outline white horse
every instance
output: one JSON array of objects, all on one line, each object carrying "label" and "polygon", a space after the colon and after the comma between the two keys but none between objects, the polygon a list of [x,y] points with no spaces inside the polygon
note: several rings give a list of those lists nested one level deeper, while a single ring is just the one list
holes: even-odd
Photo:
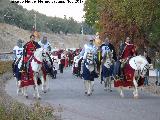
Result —
[{"label": "white horse", "polygon": [[90,96],[94,90],[93,88],[94,86],[94,78],[98,76],[97,75],[95,71],[96,66],[93,54],[90,50],[89,52],[86,53],[86,60],[85,58],[83,65],[84,63],[83,68],[83,76],[84,80],[85,94],[88,94],[86,95]]},{"label": "white horse", "polygon": [[[41,81],[40,81],[42,84],[42,90],[45,94],[46,90],[46,81],[48,80],[45,80],[44,75],[42,70],[43,62],[43,61],[46,57],[46,51],[44,49],[40,48],[39,49],[35,49],[37,50],[35,51],[33,57],[31,58],[31,62],[30,64],[32,65],[30,65],[33,72],[34,89],[35,93],[34,91],[34,97],[37,97],[39,99],[41,98],[39,92],[39,88],[38,82],[39,78]],[[23,87],[22,88],[22,92],[25,97],[28,98],[27,89],[30,86],[25,86]],[[19,93],[21,86],[21,82],[23,81],[19,80],[17,86],[17,92],[19,95]],[[18,65],[18,68],[20,68],[22,63],[22,58]]]},{"label": "white horse", "polygon": [[[144,77],[146,73],[149,68],[149,64],[144,56],[134,56],[136,57],[132,57],[129,61],[129,65],[135,70],[133,78],[133,83],[134,87],[133,94],[134,98],[138,98],[139,97],[138,90],[138,83],[140,79],[140,78],[144,78]],[[120,87],[120,96],[123,97],[124,97],[123,88],[124,87]]]},{"label": "white horse", "polygon": [[104,90],[108,90],[112,91],[111,86],[112,77],[113,71],[114,59],[111,57],[113,57],[113,53],[109,51],[108,53],[107,51],[105,57],[102,61],[102,74],[104,82]]}]

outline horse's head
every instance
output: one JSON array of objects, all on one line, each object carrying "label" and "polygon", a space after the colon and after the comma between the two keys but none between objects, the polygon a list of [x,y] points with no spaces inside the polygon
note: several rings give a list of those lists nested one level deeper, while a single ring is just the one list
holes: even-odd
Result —
[{"label": "horse's head", "polygon": [[134,70],[138,71],[138,73],[137,71],[138,75],[144,77],[149,68],[149,64],[145,57],[143,56],[136,56],[132,58],[129,60],[130,67],[131,66]]},{"label": "horse's head", "polygon": [[87,51],[86,59],[88,63],[89,65],[90,63],[90,65],[94,63],[94,56],[92,52],[90,50],[88,53]]},{"label": "horse's head", "polygon": [[86,65],[89,67],[86,67],[90,70],[88,71],[93,71],[95,66],[94,67],[95,63],[94,60],[94,56],[92,52],[90,51],[88,51],[86,55],[86,60],[88,64]]},{"label": "horse's head", "polygon": [[47,56],[48,51],[42,48],[39,48],[35,50],[37,51],[34,52],[34,57],[41,62],[48,57]]},{"label": "horse's head", "polygon": [[149,68],[149,64],[144,64],[146,65],[143,65],[139,68],[141,68],[140,71],[140,76],[144,77],[147,72]]},{"label": "horse's head", "polygon": [[113,52],[109,51],[107,51],[105,55],[103,60],[103,64],[108,68],[110,68],[111,64],[112,66],[112,60],[113,62],[112,58],[113,56]]}]

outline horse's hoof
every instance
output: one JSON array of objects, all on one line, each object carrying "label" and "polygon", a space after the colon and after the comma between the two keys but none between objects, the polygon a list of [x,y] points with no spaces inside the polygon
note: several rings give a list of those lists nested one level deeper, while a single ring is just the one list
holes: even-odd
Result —
[{"label": "horse's hoof", "polygon": [[124,94],[120,94],[121,98],[124,98]]},{"label": "horse's hoof", "polygon": [[89,96],[92,94],[87,94]]},{"label": "horse's hoof", "polygon": [[112,90],[109,91],[112,92]]},{"label": "horse's hoof", "polygon": [[84,93],[87,94],[87,92]]},{"label": "horse's hoof", "polygon": [[107,91],[107,88],[104,88],[104,91]]},{"label": "horse's hoof", "polygon": [[47,88],[47,91],[50,91],[50,88]]},{"label": "horse's hoof", "polygon": [[27,96],[26,96],[25,95],[26,99],[30,98]]},{"label": "horse's hoof", "polygon": [[140,96],[136,95],[135,94],[134,99],[138,99],[139,97]]},{"label": "horse's hoof", "polygon": [[47,93],[45,90],[44,93]]}]

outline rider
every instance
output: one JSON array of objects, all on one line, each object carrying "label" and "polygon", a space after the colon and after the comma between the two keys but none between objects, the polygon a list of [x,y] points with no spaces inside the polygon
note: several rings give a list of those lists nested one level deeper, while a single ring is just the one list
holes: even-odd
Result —
[{"label": "rider", "polygon": [[[112,52],[114,52],[111,54],[113,54],[112,58],[113,58],[115,62],[117,59],[115,50],[114,46],[110,43],[110,41],[108,37],[106,37],[104,41],[100,47],[102,54],[102,61],[100,62],[103,62],[104,58],[105,58],[107,53]],[[103,73],[102,75],[103,71],[101,71],[101,84],[103,80]],[[113,66],[112,65],[112,67],[113,67]]]},{"label": "rider", "polygon": [[129,79],[130,75],[131,77],[131,73],[132,69],[131,71],[130,67],[128,63],[128,60],[132,57],[136,55],[136,52],[135,45],[130,43],[130,39],[131,38],[127,37],[125,42],[126,43],[122,44],[121,48],[122,48],[120,56],[121,67],[122,71],[121,69],[121,75],[125,77],[127,79]]},{"label": "rider", "polygon": [[23,42],[20,38],[17,42],[17,45],[13,48],[14,60],[13,64],[12,65],[13,71],[15,75],[16,70],[16,66],[18,62],[19,61],[21,56],[22,56],[23,50],[22,42],[23,44]]},{"label": "rider", "polygon": [[22,55],[23,51],[23,47],[22,44],[23,42],[20,38],[17,42],[17,45],[13,48],[14,60],[18,60]]},{"label": "rider", "polygon": [[94,37],[92,36],[88,36],[87,41],[88,39],[89,43],[84,45],[84,47],[80,53],[80,56],[83,56],[83,59],[86,59],[87,52],[90,50],[90,52],[91,50],[93,54],[97,54],[96,53],[97,48],[96,47],[93,43]]},{"label": "rider", "polygon": [[110,41],[108,37],[106,37],[103,44],[100,46],[102,53],[102,59],[104,57],[106,52],[110,51],[111,53],[113,50],[113,58],[116,62],[117,59],[115,50],[114,46],[110,43]]},{"label": "rider", "polygon": [[38,43],[41,47],[42,48],[46,49],[50,51],[51,51],[51,45],[48,41],[46,33],[45,35],[44,33],[43,37]]},{"label": "rider", "polygon": [[81,56],[83,56],[84,63],[83,68],[83,74],[84,82],[85,90],[85,94],[88,94],[89,97],[92,91],[93,91],[94,80],[95,79],[91,77],[93,76],[91,71],[91,74],[89,70],[88,71],[86,64],[87,66],[87,53],[90,52],[94,55],[96,54],[97,47],[96,49],[96,47],[93,43],[94,38],[93,36],[89,36],[88,39],[89,43],[84,45],[84,47],[81,52],[80,55]]},{"label": "rider", "polygon": [[35,50],[36,52],[36,49],[41,47],[35,40],[35,36],[33,35],[30,36],[30,41],[26,43],[23,47],[24,48],[23,53],[23,59],[21,68],[22,72],[27,70],[29,61],[32,57],[34,53]]}]

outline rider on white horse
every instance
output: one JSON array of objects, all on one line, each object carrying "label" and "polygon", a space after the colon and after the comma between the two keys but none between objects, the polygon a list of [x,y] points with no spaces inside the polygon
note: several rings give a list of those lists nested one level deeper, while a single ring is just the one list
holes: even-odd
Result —
[{"label": "rider on white horse", "polygon": [[23,53],[23,48],[22,44],[23,42],[20,38],[17,42],[17,45],[13,48],[14,60],[13,64],[12,65],[13,70],[13,74],[16,79],[16,82],[18,88],[18,82],[21,78],[20,77],[20,73],[18,68],[18,64]]},{"label": "rider on white horse", "polygon": [[[115,62],[117,60],[116,55],[115,48],[114,47],[110,42],[109,38],[107,37],[106,37],[103,44],[100,46],[102,53],[102,61],[100,62],[104,62],[104,58],[105,59],[107,54],[112,52],[113,56],[112,54],[112,58],[113,58]],[[105,76],[107,75],[103,75],[103,69],[101,72],[101,84],[103,80],[103,77]],[[112,67],[113,67],[113,66],[112,65]]]},{"label": "rider on white horse", "polygon": [[96,47],[93,43],[94,37],[93,36],[89,36],[87,40],[89,41],[89,43],[84,45],[84,47],[81,52],[80,55],[81,56],[83,56],[84,63],[83,70],[83,74],[85,89],[85,94],[89,94],[87,95],[90,96],[93,89],[94,81],[95,80],[88,79],[91,77],[87,75],[90,75],[88,74],[89,70],[88,65],[89,63],[87,61],[88,54],[90,54],[95,55],[96,53],[97,48]]},{"label": "rider on white horse", "polygon": [[42,47],[40,48],[46,49],[50,51],[51,51],[51,45],[48,40],[47,37],[47,36],[44,32],[42,39],[37,43]]},{"label": "rider on white horse", "polygon": [[24,48],[23,51],[23,58],[21,68],[21,72],[27,72],[31,58],[32,58],[34,53],[36,50],[36,49],[42,47],[38,44],[39,43],[35,41],[35,36],[33,35],[30,36],[30,41],[29,41],[22,47]]},{"label": "rider on white horse", "polygon": [[41,47],[42,48],[47,51],[48,51],[46,55],[47,55],[46,59],[43,61],[44,63],[45,68],[47,73],[47,77],[46,75],[47,79],[46,77],[48,84],[47,82],[48,85],[47,86],[48,88],[46,89],[49,89],[49,81],[48,74],[51,75],[52,78],[54,78],[54,77],[53,73],[54,75],[53,71],[54,73],[53,68],[53,62],[51,57],[51,53],[50,53],[52,49],[51,45],[48,40],[47,36],[44,32],[42,38],[38,43]]}]

